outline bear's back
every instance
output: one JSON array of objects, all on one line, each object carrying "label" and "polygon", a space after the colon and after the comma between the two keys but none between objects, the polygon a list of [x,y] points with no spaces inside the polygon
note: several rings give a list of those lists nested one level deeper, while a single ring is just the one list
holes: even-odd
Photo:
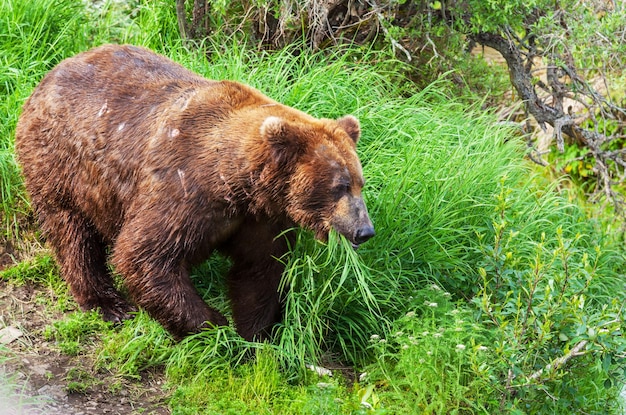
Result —
[{"label": "bear's back", "polygon": [[16,150],[25,178],[27,188],[35,204],[73,205],[88,216],[104,220],[100,230],[110,230],[113,238],[142,180],[141,175],[150,151],[150,141],[162,135],[172,138],[177,130],[167,127],[174,113],[183,111],[193,97],[202,89],[220,88],[221,82],[208,80],[193,73],[169,59],[139,47],[124,45],[106,45],[64,60],[45,76],[24,105],[16,131]]},{"label": "bear's back", "polygon": [[233,81],[215,81],[202,78],[167,58],[142,48],[131,46],[106,45],[64,60],[45,77],[25,104],[16,131],[16,149],[33,205],[75,210],[91,222],[108,241],[114,240],[128,214],[137,214],[137,210],[151,203],[178,207],[188,204],[190,209],[192,196],[202,205],[208,200],[215,204],[229,204],[229,193],[243,184],[226,183],[222,177],[232,177],[248,182],[249,173],[242,174],[238,169],[250,169],[249,153],[265,162],[266,143],[260,141],[259,126],[270,115],[313,123],[313,118],[294,109],[278,104],[255,89]]}]

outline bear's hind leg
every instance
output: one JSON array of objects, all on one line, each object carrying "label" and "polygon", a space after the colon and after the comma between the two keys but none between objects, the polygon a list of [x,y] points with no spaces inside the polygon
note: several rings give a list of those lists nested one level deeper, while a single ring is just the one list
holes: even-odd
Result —
[{"label": "bear's hind leg", "polygon": [[76,301],[83,310],[98,310],[106,321],[120,322],[131,317],[130,312],[135,311],[135,307],[128,303],[116,288],[106,262],[106,245],[101,237],[92,224],[85,220],[82,215],[69,210],[61,209],[38,209],[40,222],[49,242],[53,249],[63,277],[67,282]]}]

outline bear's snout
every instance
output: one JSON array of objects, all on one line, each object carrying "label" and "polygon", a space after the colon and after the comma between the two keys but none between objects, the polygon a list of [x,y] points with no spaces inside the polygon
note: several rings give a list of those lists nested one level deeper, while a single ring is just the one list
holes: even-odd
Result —
[{"label": "bear's snout", "polygon": [[359,220],[355,225],[356,229],[351,237],[349,238],[353,248],[357,250],[359,246],[375,236],[375,230],[372,223],[365,209],[365,215],[361,214]]},{"label": "bear's snout", "polygon": [[362,198],[360,197],[349,196],[342,199],[338,204],[331,222],[333,228],[339,233],[347,238],[355,249],[375,235],[374,227],[369,217],[368,211]]},{"label": "bear's snout", "polygon": [[371,225],[366,225],[362,227],[357,230],[356,235],[354,239],[356,244],[360,245],[361,244],[365,242],[374,236],[375,236],[375,232],[374,227],[370,224]]}]

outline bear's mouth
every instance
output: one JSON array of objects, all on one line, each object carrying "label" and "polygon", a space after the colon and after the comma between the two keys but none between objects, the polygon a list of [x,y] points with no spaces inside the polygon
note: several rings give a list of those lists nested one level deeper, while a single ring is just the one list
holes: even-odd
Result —
[{"label": "bear's mouth", "polygon": [[369,223],[353,232],[346,232],[338,226],[331,225],[329,229],[318,229],[315,233],[316,240],[317,239],[324,242],[328,241],[328,235],[331,228],[339,235],[345,237],[355,251],[364,243],[375,235],[374,227]]},{"label": "bear's mouth", "polygon": [[[350,235],[346,235],[333,228],[337,234],[338,236],[342,236],[346,238],[346,239],[350,244],[353,249],[356,250],[360,247],[361,244],[354,241],[352,237]],[[316,232],[315,233],[315,239],[316,239],[323,242],[328,242],[328,240],[329,230],[320,230]]]},{"label": "bear's mouth", "polygon": [[364,243],[370,239],[375,235],[375,231],[373,226],[368,219],[368,223],[358,228],[352,238],[349,239],[352,245],[353,249],[358,249],[361,244]]},{"label": "bear's mouth", "polygon": [[359,248],[365,241],[360,241],[353,236],[355,235],[349,235],[351,236],[345,235],[343,235],[350,244],[354,251],[358,250]]}]

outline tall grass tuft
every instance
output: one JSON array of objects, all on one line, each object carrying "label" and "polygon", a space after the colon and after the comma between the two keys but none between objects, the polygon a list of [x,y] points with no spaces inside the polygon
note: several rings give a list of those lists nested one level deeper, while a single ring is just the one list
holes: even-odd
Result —
[{"label": "tall grass tuft", "polygon": [[27,204],[13,149],[14,131],[22,104],[33,88],[46,72],[62,59],[80,51],[87,42],[86,19],[83,2],[79,0],[36,0],[25,2],[10,0],[3,0],[0,4],[0,94],[3,98],[0,102],[0,209],[4,237],[16,237],[19,232],[18,221],[27,209]]},{"label": "tall grass tuft", "polygon": [[[366,357],[365,348],[372,331],[384,331],[389,323],[381,309],[381,305],[385,302],[385,298],[372,291],[376,285],[370,282],[378,273],[365,267],[345,239],[338,240],[331,232],[327,245],[317,243],[312,246],[304,242],[295,252],[284,277],[284,283],[290,290],[285,306],[285,320],[276,335],[276,343],[281,356],[285,357],[284,362],[291,371],[304,368],[305,364],[320,364],[320,358],[355,363],[361,361]],[[323,357],[320,351],[326,351],[329,355]],[[304,239],[305,235],[300,235],[300,239]]]}]

